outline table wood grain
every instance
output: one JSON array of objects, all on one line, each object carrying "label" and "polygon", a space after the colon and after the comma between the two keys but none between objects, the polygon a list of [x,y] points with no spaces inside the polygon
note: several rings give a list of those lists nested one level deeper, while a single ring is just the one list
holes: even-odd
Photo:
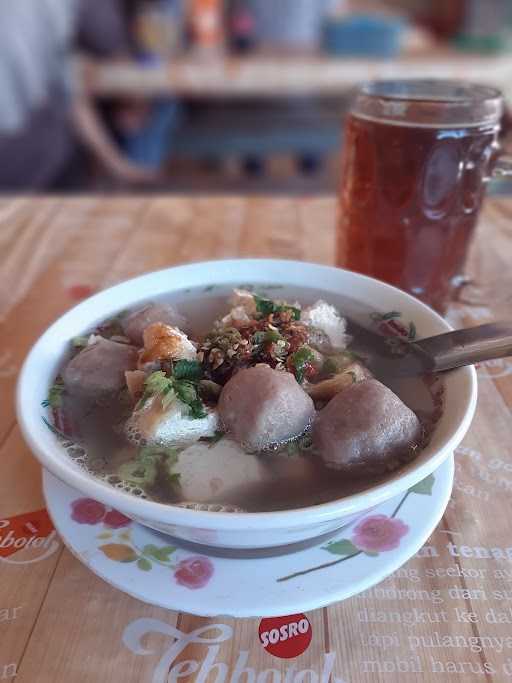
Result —
[{"label": "table wood grain", "polygon": [[[8,564],[0,558],[0,679],[26,683],[158,682],[176,680],[175,674],[158,674],[160,661],[170,641],[156,631],[143,639],[147,654],[135,654],[122,643],[126,626],[143,617],[188,633],[208,624],[223,623],[233,628],[233,637],[222,644],[217,660],[225,664],[228,682],[240,652],[248,651],[247,665],[260,677],[247,683],[318,681],[326,652],[335,653],[334,682],[354,683],[475,680],[503,683],[512,678],[512,539],[510,531],[512,480],[512,361],[484,364],[479,370],[479,402],[474,424],[457,454],[455,490],[443,520],[423,550],[378,587],[390,589],[389,598],[371,591],[336,605],[308,613],[314,635],[309,649],[294,661],[274,658],[261,647],[257,634],[259,620],[205,619],[148,606],[114,589],[88,571],[61,545],[46,559],[26,564]],[[170,197],[100,198],[4,198],[0,200],[0,520],[43,508],[40,469],[22,439],[15,420],[13,401],[17,374],[28,349],[45,327],[84,296],[127,278],[164,266],[204,259],[238,256],[270,256],[333,263],[335,200],[331,198],[190,198]],[[457,327],[511,315],[512,199],[487,200],[470,257],[469,272],[473,280],[448,315]],[[189,645],[179,659],[205,660],[205,645]],[[483,549],[500,549],[502,558],[482,558]],[[11,556],[20,559],[38,559],[28,548]]]}]

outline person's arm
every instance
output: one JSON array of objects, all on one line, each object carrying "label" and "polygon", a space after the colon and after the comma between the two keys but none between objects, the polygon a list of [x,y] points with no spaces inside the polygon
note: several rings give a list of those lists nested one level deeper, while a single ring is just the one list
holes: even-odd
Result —
[{"label": "person's arm", "polygon": [[[84,145],[99,161],[109,174],[122,182],[133,183],[153,183],[160,177],[157,171],[146,168],[131,161],[113,139],[108,129],[93,103],[85,91],[79,92],[75,91],[72,96],[72,119],[79,138]],[[84,53],[102,57],[126,57],[130,50],[130,39],[127,18],[124,12],[122,0],[80,0],[75,43]]]},{"label": "person's arm", "polygon": [[74,126],[81,141],[94,155],[111,175],[124,182],[148,184],[156,182],[160,177],[158,172],[131,162],[122,152],[112,140],[97,111],[85,95],[75,95],[71,107]]}]

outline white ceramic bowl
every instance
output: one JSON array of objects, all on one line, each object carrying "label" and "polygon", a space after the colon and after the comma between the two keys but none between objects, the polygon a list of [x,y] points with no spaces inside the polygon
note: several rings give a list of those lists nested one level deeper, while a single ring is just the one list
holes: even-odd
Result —
[{"label": "white ceramic bowl", "polygon": [[251,282],[256,288],[271,284],[295,292],[300,300],[312,288],[310,300],[322,296],[345,313],[368,325],[368,311],[400,311],[405,322],[414,321],[419,338],[451,330],[450,326],[437,314],[414,298],[393,287],[370,278],[344,270],[308,263],[273,260],[226,260],[181,266],[144,275],[103,291],[78,305],[60,318],[41,336],[28,355],[19,377],[17,397],[18,420],[26,441],[43,466],[63,481],[91,497],[117,509],[141,523],[189,541],[230,548],[261,548],[292,544],[338,529],[377,505],[414,485],[432,472],[454,451],[470,425],[476,403],[477,387],[475,370],[469,366],[445,375],[445,410],[437,425],[430,443],[412,463],[367,490],[332,502],[300,509],[261,513],[218,513],[194,511],[141,499],[117,489],[89,475],[68,457],[56,436],[45,426],[42,417],[45,412],[41,405],[66,353],[71,339],[93,328],[98,323],[124,309],[131,308],[164,295],[201,288],[207,301],[217,291]]}]

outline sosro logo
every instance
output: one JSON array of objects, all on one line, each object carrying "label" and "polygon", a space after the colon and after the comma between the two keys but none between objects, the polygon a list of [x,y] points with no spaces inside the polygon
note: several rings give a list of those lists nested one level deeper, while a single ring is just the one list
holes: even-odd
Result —
[{"label": "sosro logo", "polygon": [[274,656],[282,658],[293,658],[298,656],[304,652],[309,646],[311,642],[312,634],[311,624],[305,615],[301,613],[282,617],[266,618],[261,621],[259,628],[259,634],[260,640],[265,650]]},{"label": "sosro logo", "polygon": [[[238,657],[231,668],[225,663],[216,660],[220,650],[220,644],[231,639],[233,635],[233,628],[224,624],[209,624],[187,634],[159,620],[142,618],[134,621],[127,626],[123,634],[123,644],[136,655],[156,655],[155,650],[145,648],[142,644],[143,639],[150,633],[157,633],[165,635],[172,639],[172,643],[162,655],[154,671],[152,683],[176,683],[183,678],[192,683],[205,683],[211,679],[211,675],[215,674],[215,683],[331,683],[347,683],[343,679],[336,677],[333,673],[336,656],[335,652],[325,653],[318,669],[298,669],[296,664],[290,663],[282,674],[276,667],[258,671],[247,665],[249,650],[239,650]],[[174,662],[189,644],[206,645],[206,654],[202,662],[195,659],[184,659]],[[285,633],[289,638],[289,628]],[[305,630],[305,623],[300,627]],[[268,637],[270,643],[270,631]]]},{"label": "sosro logo", "polygon": [[[0,562],[12,564],[31,564],[45,559],[55,553],[60,545],[57,539],[55,530],[46,510],[40,510],[0,520]],[[25,551],[21,557],[10,557],[21,551]]]}]

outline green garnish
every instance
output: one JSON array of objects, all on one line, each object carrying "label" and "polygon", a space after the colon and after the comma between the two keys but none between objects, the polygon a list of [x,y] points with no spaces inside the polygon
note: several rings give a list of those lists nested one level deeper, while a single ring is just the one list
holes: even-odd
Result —
[{"label": "green garnish", "polygon": [[177,449],[173,447],[155,446],[145,446],[140,449],[136,457],[137,461],[144,463],[149,463],[164,457],[168,460],[176,463],[178,459],[178,453]]},{"label": "green garnish", "polygon": [[252,336],[252,340],[253,344],[258,345],[267,342],[275,343],[285,338],[280,334],[278,330],[269,329],[264,331],[256,331]]},{"label": "green garnish", "polygon": [[205,412],[203,404],[197,393],[197,388],[195,384],[186,380],[176,380],[173,384],[174,391],[179,399],[188,406],[190,410],[190,414],[194,419],[198,419],[206,417],[207,413]]},{"label": "green garnish", "polygon": [[265,332],[264,342],[270,342],[274,343],[279,341],[283,339],[282,335],[276,330],[270,330],[270,329]]},{"label": "green garnish", "polygon": [[287,304],[279,304],[269,299],[257,295],[253,295],[257,311],[265,316],[275,313],[287,311],[291,312],[294,320],[300,320],[301,313],[300,309]]},{"label": "green garnish", "polygon": [[163,371],[156,371],[149,376],[145,382],[145,390],[139,406],[143,406],[147,399],[154,395],[162,395],[162,405],[165,409],[171,404],[175,397],[188,406],[192,418],[197,419],[206,417],[206,413],[202,402],[198,395],[196,386],[192,381],[171,377],[167,377]]},{"label": "green garnish", "polygon": [[156,371],[147,377],[144,383],[144,393],[138,404],[138,408],[142,407],[151,396],[162,395],[162,405],[165,409],[171,404],[174,397],[173,386],[173,380],[166,375],[163,371]]},{"label": "green garnish", "polygon": [[137,458],[136,460],[125,463],[118,468],[118,476],[125,481],[143,487],[152,485],[155,481],[157,473],[157,467],[155,462],[140,462]]},{"label": "green garnish", "polygon": [[203,378],[203,369],[201,363],[198,361],[192,360],[179,360],[174,364],[173,371],[173,377],[178,380],[186,380],[197,381]]},{"label": "green garnish", "polygon": [[62,406],[62,396],[65,390],[64,384],[61,382],[57,382],[53,384],[48,393],[48,397],[40,404],[44,407],[58,408]]},{"label": "green garnish", "polygon": [[256,310],[266,316],[271,314],[275,312],[275,305],[272,300],[266,299],[257,295],[254,295],[254,299],[256,304]]},{"label": "green garnish", "polygon": [[173,472],[173,468],[176,464],[178,460],[177,454],[172,458],[168,458],[160,461],[160,476],[163,477],[168,487],[173,488],[179,486],[181,474],[177,472]]},{"label": "green garnish", "polygon": [[58,429],[52,424],[43,416],[42,415],[42,420],[43,422],[50,431],[56,436],[63,440],[67,441],[71,441],[71,437],[67,435],[63,432]]},{"label": "green garnish", "polygon": [[206,411],[204,410],[204,406],[201,400],[198,398],[193,401],[193,402],[189,404],[190,414],[194,419],[201,419],[206,417],[207,415]]},{"label": "green garnish", "polygon": [[178,398],[185,404],[190,405],[197,399],[197,391],[195,385],[187,380],[175,380],[172,385],[175,393]]},{"label": "green garnish", "polygon": [[162,393],[168,391],[173,388],[173,383],[172,379],[168,377],[163,371],[156,371],[147,377],[144,383],[145,388],[149,393],[151,395]]},{"label": "green garnish", "polygon": [[72,339],[72,344],[74,348],[83,348],[87,346],[88,344],[88,339],[90,339],[86,336],[78,336]]},{"label": "green garnish", "polygon": [[315,356],[312,350],[306,346],[301,346],[291,357],[291,363],[294,369],[294,373],[296,378],[299,383],[303,382],[307,368],[315,360]]},{"label": "green garnish", "polygon": [[[126,481],[143,487],[153,485],[157,477],[159,466],[164,466],[167,474],[170,470],[178,461],[178,452],[176,448],[153,445],[141,448],[134,459],[120,466],[117,473],[119,477]],[[179,474],[174,476],[179,479]]]},{"label": "green garnish", "polygon": [[265,332],[263,331],[257,331],[252,335],[251,340],[254,345],[258,345],[262,344],[265,340]]}]

